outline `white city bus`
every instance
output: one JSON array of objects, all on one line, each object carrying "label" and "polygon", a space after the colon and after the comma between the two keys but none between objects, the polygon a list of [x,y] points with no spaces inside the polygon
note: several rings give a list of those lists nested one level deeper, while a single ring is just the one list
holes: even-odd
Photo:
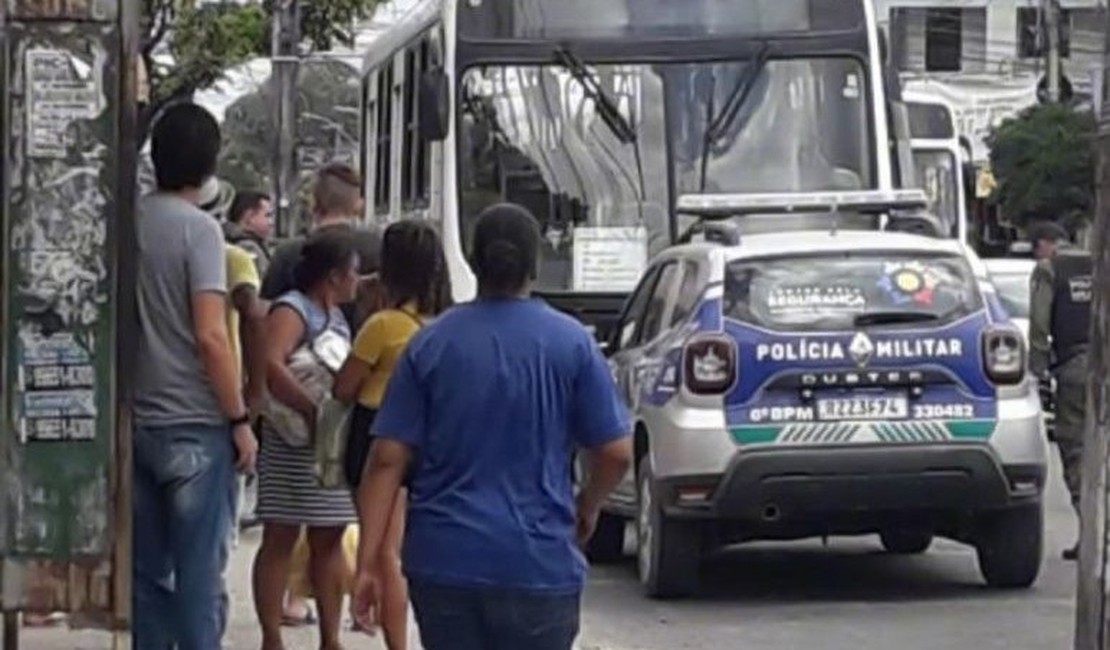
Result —
[{"label": "white city bus", "polygon": [[887,100],[896,77],[884,63],[871,0],[423,0],[371,47],[365,58],[363,166],[369,219],[383,221],[416,216],[434,221],[443,235],[456,300],[471,299],[476,285],[466,261],[468,241],[477,214],[488,205],[506,200],[524,204],[535,213],[543,228],[544,248],[536,290],[551,301],[592,321],[614,314],[650,258],[673,242],[684,226],[673,217],[676,198],[683,193],[762,193],[831,190],[888,190],[903,186],[890,136],[897,112]]},{"label": "white city bus", "polygon": [[908,113],[915,172],[917,186],[925,190],[931,202],[931,210],[947,223],[951,234],[966,242],[968,235],[966,187],[964,181],[965,156],[959,140],[954,109],[947,101],[929,93],[908,89],[902,91],[902,98]]}]

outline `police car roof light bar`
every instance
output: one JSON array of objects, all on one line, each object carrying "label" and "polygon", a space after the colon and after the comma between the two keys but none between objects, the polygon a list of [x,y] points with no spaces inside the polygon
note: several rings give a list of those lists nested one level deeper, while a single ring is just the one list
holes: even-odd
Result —
[{"label": "police car roof light bar", "polygon": [[837,212],[851,212],[876,215],[895,211],[924,209],[928,207],[928,199],[924,191],[914,189],[834,192],[799,192],[752,194],[691,194],[679,196],[676,207],[678,213],[695,215],[708,219],[727,219],[744,215]]}]

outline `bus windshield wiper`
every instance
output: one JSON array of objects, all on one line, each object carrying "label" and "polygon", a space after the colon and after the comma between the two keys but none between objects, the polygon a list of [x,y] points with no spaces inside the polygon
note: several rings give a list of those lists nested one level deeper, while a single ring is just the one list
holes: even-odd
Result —
[{"label": "bus windshield wiper", "polygon": [[619,142],[632,145],[638,177],[639,191],[637,206],[640,222],[644,222],[644,204],[646,200],[646,187],[641,148],[636,129],[632,122],[621,113],[619,107],[600,84],[597,78],[571,50],[566,44],[557,48],[554,53],[557,60],[583,88],[585,95],[593,101],[600,116]]},{"label": "bus windshield wiper", "polygon": [[622,144],[630,144],[636,142],[637,136],[634,126],[630,122],[620,111],[616,103],[605,91],[601,86],[597,78],[573,52],[565,45],[555,49],[555,55],[558,61],[582,86],[587,97],[593,100],[602,119]]},{"label": "bus windshield wiper", "polygon": [[929,313],[910,311],[880,311],[860,314],[854,318],[854,326],[861,327],[876,325],[901,324],[932,322],[940,319],[937,315]]},{"label": "bus windshield wiper", "polygon": [[755,82],[765,68],[770,56],[770,43],[764,42],[762,46],[737,82],[719,113],[713,116],[713,102],[710,96],[708,103],[708,123],[703,136],[702,153],[700,164],[700,191],[704,192],[706,188],[709,157],[711,144],[730,128],[755,86]]}]

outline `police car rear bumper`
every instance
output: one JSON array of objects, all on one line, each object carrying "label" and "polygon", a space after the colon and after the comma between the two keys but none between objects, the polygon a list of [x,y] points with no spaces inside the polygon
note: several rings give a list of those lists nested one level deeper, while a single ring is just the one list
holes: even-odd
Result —
[{"label": "police car rear bumper", "polygon": [[987,446],[949,446],[910,446],[903,449],[844,447],[773,449],[750,449],[736,454],[724,475],[671,477],[661,482],[660,498],[665,513],[672,517],[738,520],[757,522],[779,521],[840,513],[972,512],[998,510],[1038,500],[1044,489],[1046,469],[1043,464],[1001,465]]}]

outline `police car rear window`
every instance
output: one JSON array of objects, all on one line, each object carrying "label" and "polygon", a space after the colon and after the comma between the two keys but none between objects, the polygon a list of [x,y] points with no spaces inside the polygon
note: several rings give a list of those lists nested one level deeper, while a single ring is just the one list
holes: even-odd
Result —
[{"label": "police car rear window", "polygon": [[891,323],[905,322],[919,328],[924,321],[937,325],[949,323],[981,309],[983,304],[970,267],[963,258],[952,255],[853,254],[847,255],[823,255],[734,261],[727,267],[724,304],[726,315],[742,322],[777,330],[800,331],[854,330],[863,315],[892,315]]}]

